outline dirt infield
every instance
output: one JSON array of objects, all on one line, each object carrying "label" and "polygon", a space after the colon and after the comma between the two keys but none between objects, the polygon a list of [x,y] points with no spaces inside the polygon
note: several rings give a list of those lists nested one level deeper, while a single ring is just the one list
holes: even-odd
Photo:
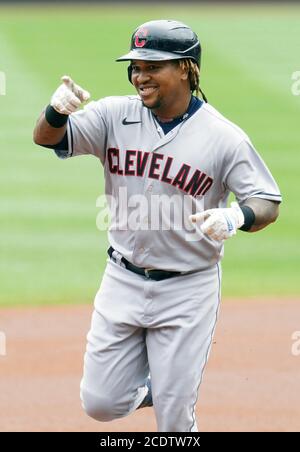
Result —
[{"label": "dirt infield", "polygon": [[[292,351],[292,334],[300,329],[300,300],[255,300],[246,301],[230,300],[223,301],[211,355],[201,388],[197,406],[199,431],[300,431],[300,355]],[[76,306],[21,309],[0,309],[0,331],[6,334],[6,356],[0,356],[0,431],[96,431],[100,432],[127,431],[156,431],[155,412],[150,408],[140,410],[127,418],[109,423],[98,423],[87,417],[81,409],[79,397],[79,386],[82,369],[82,358],[85,347],[85,337],[89,327],[92,306]]]}]

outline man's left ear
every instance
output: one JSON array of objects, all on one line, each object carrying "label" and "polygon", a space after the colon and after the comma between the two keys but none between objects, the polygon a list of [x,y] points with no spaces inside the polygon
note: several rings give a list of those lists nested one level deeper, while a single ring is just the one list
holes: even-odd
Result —
[{"label": "man's left ear", "polygon": [[182,67],[182,77],[181,75],[182,80],[188,80],[189,76],[189,71],[187,69],[183,69]]}]

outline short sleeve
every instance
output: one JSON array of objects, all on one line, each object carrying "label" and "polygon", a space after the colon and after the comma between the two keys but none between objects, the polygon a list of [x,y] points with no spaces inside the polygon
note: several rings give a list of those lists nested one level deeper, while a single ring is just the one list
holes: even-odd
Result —
[{"label": "short sleeve", "polygon": [[68,150],[55,150],[57,155],[62,158],[66,158],[81,155],[93,155],[99,158],[103,165],[105,160],[105,153],[107,137],[107,126],[104,118],[105,114],[104,104],[100,101],[96,102],[90,102],[84,109],[70,115],[67,128],[68,142]]},{"label": "short sleeve", "polygon": [[251,197],[257,197],[274,201],[281,202],[282,200],[279,188],[272,175],[265,163],[253,146],[247,139],[241,142],[232,153],[227,156],[227,165],[226,162],[224,166],[223,183],[225,188],[234,193],[237,199],[240,203]]}]

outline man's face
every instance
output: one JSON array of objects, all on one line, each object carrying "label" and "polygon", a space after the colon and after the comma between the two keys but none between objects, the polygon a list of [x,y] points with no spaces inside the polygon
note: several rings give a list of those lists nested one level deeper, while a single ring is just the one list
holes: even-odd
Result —
[{"label": "man's face", "polygon": [[177,103],[181,95],[187,91],[187,76],[176,62],[172,61],[148,61],[132,60],[132,82],[142,100],[143,105],[150,109],[155,113],[159,114],[160,113],[168,114],[168,112],[173,105]]}]

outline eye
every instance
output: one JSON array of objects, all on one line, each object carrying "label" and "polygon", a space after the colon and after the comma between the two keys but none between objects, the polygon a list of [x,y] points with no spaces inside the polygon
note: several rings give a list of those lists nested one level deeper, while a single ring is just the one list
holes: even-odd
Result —
[{"label": "eye", "polygon": [[131,65],[132,71],[137,72],[139,69],[140,68],[136,65]]}]

